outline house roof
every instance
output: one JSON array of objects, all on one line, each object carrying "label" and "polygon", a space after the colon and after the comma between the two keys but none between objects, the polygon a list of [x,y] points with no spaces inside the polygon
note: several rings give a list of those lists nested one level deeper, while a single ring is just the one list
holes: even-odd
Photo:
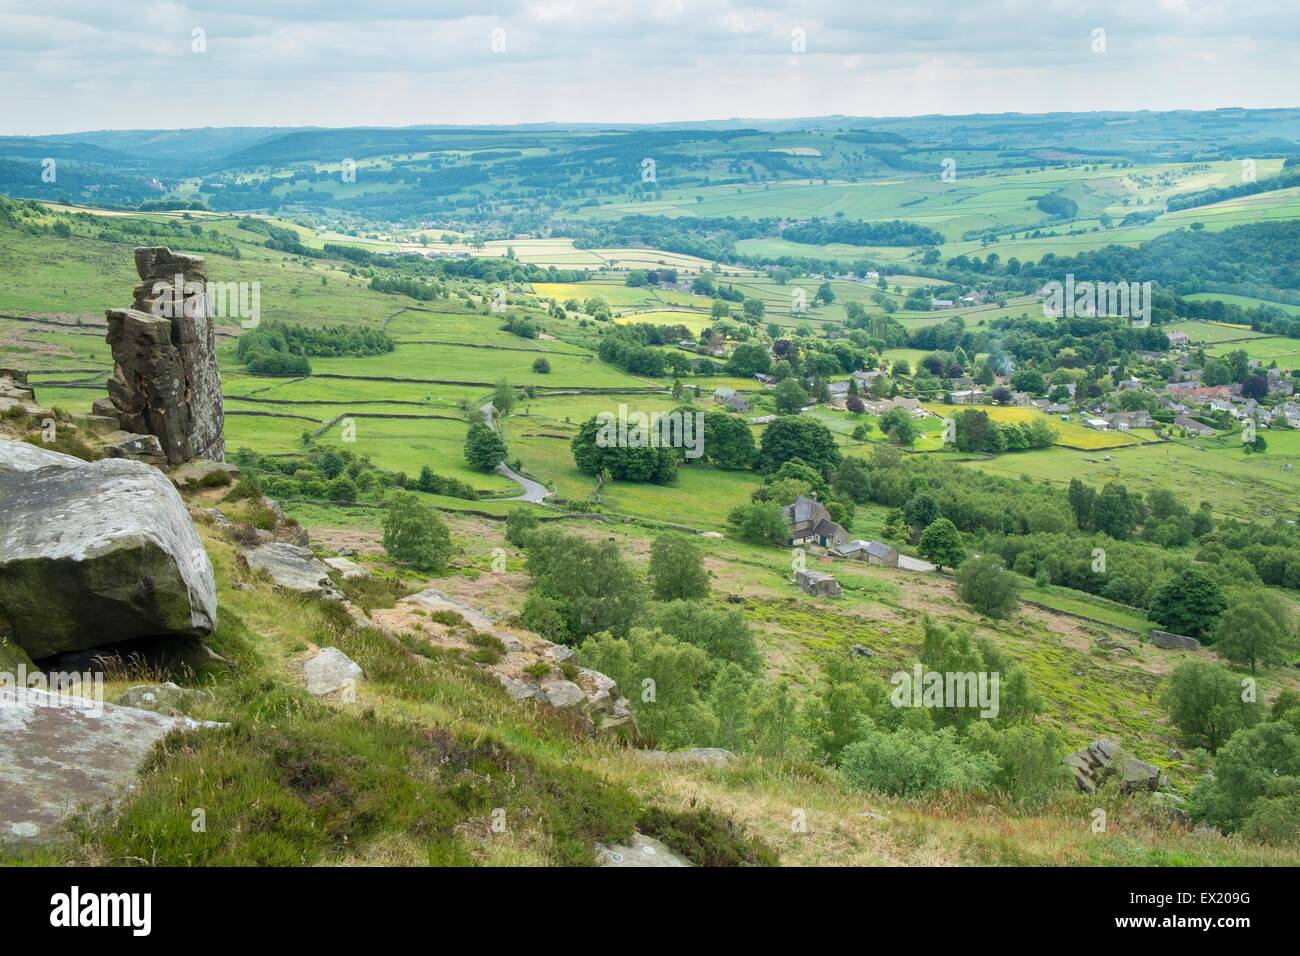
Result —
[{"label": "house roof", "polygon": [[824,537],[835,537],[837,533],[842,536],[848,534],[842,527],[832,520],[828,518],[822,518],[813,529],[813,534]]},{"label": "house roof", "polygon": [[897,554],[897,550],[882,542],[871,541],[866,543],[866,549],[869,554],[876,557],[889,557]]}]

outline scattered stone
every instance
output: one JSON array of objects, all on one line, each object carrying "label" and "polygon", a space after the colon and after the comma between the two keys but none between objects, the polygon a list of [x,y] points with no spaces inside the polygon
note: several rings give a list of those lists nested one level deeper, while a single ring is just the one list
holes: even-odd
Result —
[{"label": "scattered stone", "polygon": [[525,700],[534,698],[538,696],[539,688],[534,684],[512,677],[500,672],[496,672],[497,678],[509,696],[515,700]]},{"label": "scattered stone", "polygon": [[679,764],[692,764],[714,766],[722,766],[736,759],[735,754],[723,748],[692,748],[676,751],[653,750],[637,751],[646,759],[652,761]]},{"label": "scattered stone", "polygon": [[141,764],[155,742],[172,731],[222,725],[163,715],[146,710],[86,700],[31,690],[0,707],[0,841],[25,841],[53,835],[63,820],[84,805],[101,805],[132,785]]},{"label": "scattered stone", "polygon": [[1160,781],[1159,769],[1122,752],[1116,743],[1108,740],[1100,740],[1092,742],[1087,748],[1068,754],[1064,761],[1071,768],[1077,784],[1084,793],[1093,794],[1112,776],[1119,776],[1121,793],[1129,794],[1143,790],[1156,791]]},{"label": "scattered stone", "polygon": [[675,853],[662,842],[635,832],[630,845],[598,846],[598,865],[602,867],[689,867],[694,865]]},{"label": "scattered stone", "polygon": [[728,603],[737,604],[744,604],[745,600],[743,596],[739,595],[729,594],[726,599]]},{"label": "scattered stone", "polygon": [[873,649],[861,644],[853,644],[850,649],[851,656],[870,657],[874,657],[878,655]]},{"label": "scattered stone", "polygon": [[277,587],[312,597],[329,600],[341,600],[343,595],[329,579],[328,567],[314,556],[307,548],[282,542],[271,542],[242,550],[241,555],[250,568],[265,570]]},{"label": "scattered stone", "polygon": [[1154,803],[1169,812],[1179,823],[1186,824],[1190,823],[1190,816],[1186,808],[1186,800],[1178,795],[1161,791],[1153,792],[1151,799]]},{"label": "scattered stone", "polygon": [[[143,283],[136,287],[132,309],[107,309],[108,337],[115,367],[107,389],[124,430],[157,436],[166,460],[174,465],[198,458],[224,460],[223,409],[215,346],[215,332],[206,295],[207,271],[204,258],[175,253],[164,247],[140,247],[135,250],[136,269]],[[187,287],[202,290],[186,296]]]},{"label": "scattered stone", "polygon": [[366,681],[364,670],[340,650],[333,647],[321,648],[304,666],[304,677],[308,692],[319,697],[330,695],[336,692],[353,690],[358,682]]},{"label": "scattered stone", "polygon": [[212,633],[216,617],[216,589],[211,564],[178,493],[159,472],[139,463],[116,459],[88,462],[0,438],[0,594],[0,631],[35,659],[140,637],[197,637]]},{"label": "scattered stone", "polygon": [[324,563],[333,570],[338,571],[344,580],[352,580],[369,578],[372,574],[368,569],[344,557],[324,558]]},{"label": "scattered stone", "polygon": [[1153,629],[1150,633],[1150,640],[1153,645],[1162,649],[1173,649],[1198,650],[1201,646],[1200,642],[1195,638],[1161,630]]}]

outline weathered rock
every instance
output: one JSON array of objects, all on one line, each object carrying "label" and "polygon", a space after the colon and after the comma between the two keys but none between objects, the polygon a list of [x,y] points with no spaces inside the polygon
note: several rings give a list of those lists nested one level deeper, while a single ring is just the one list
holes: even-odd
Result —
[{"label": "weathered rock", "polygon": [[567,680],[553,680],[541,684],[538,697],[553,707],[560,708],[574,707],[584,704],[587,698],[582,688],[575,683]]},{"label": "weathered rock", "polygon": [[104,398],[96,399],[92,404],[92,414],[117,420],[119,414],[116,407],[111,398]]},{"label": "weathered rock", "polygon": [[99,434],[106,434],[120,430],[120,420],[115,416],[106,416],[102,415],[78,413],[71,415],[71,420],[77,428],[93,431]]},{"label": "weathered rock", "polygon": [[1110,778],[1115,776],[1119,777],[1121,793],[1129,794],[1140,791],[1155,791],[1160,781],[1159,769],[1122,752],[1116,743],[1108,740],[1093,741],[1087,748],[1067,755],[1065,761],[1072,771],[1077,784],[1083,792],[1093,794]]},{"label": "weathered rock", "polygon": [[[0,630],[34,658],[141,637],[202,636],[212,632],[216,616],[216,589],[211,564],[177,492],[159,472],[139,463],[116,459],[89,462],[44,451],[25,444],[0,440],[0,593]],[[30,468],[42,460],[46,467]]]},{"label": "weathered rock", "polygon": [[29,690],[0,706],[0,840],[21,841],[50,836],[60,823],[81,806],[104,803],[132,784],[139,766],[154,743],[172,730],[220,726],[111,704],[96,705],[93,701]]},{"label": "weathered rock", "polygon": [[103,439],[108,456],[142,462],[157,467],[166,466],[167,458],[157,436],[150,434],[139,434],[116,430],[105,435]]},{"label": "weathered rock", "polygon": [[689,867],[693,865],[689,861],[675,853],[662,842],[639,833],[634,833],[631,845],[598,846],[598,865],[602,867]]},{"label": "weathered rock", "polygon": [[168,476],[175,485],[182,490],[206,486],[223,480],[214,476],[224,473],[231,480],[240,477],[240,468],[232,463],[211,461],[204,459],[196,459],[172,469]]},{"label": "weathered rock", "polygon": [[867,657],[875,657],[876,653],[873,649],[861,644],[855,644],[850,647],[850,653],[852,656]]},{"label": "weathered rock", "polygon": [[339,572],[343,580],[352,580],[368,578],[372,575],[368,569],[344,557],[333,557],[324,559],[324,563],[330,568]]},{"label": "weathered rock", "polygon": [[559,663],[566,661],[574,656],[574,652],[570,647],[559,644],[552,644],[546,648],[544,652],[546,657],[552,661]]},{"label": "weathered rock", "polygon": [[328,567],[314,556],[309,549],[284,542],[270,542],[242,551],[241,555],[249,567],[266,571],[277,587],[312,597],[333,600],[341,600],[343,595],[329,579]]},{"label": "weathered rock", "polygon": [[734,753],[722,748],[691,748],[678,751],[668,751],[658,750],[638,751],[644,758],[651,761],[678,764],[693,764],[713,766],[722,766],[736,759]]},{"label": "weathered rock", "polygon": [[356,684],[366,680],[363,669],[335,647],[321,648],[304,666],[304,677],[308,692],[315,696],[327,696],[340,691],[349,692],[355,689]]},{"label": "weathered rock", "polygon": [[1150,633],[1150,642],[1155,646],[1162,649],[1172,649],[1195,650],[1200,649],[1201,645],[1198,639],[1189,636],[1181,635],[1157,629],[1153,629]]},{"label": "weathered rock", "polygon": [[132,309],[107,309],[108,329],[107,340],[113,350],[114,370],[108,385],[109,394],[124,430],[157,436],[168,462],[177,464],[197,458],[224,460],[223,410],[215,347],[215,332],[206,293],[207,272],[204,258],[176,253],[162,247],[142,247],[135,250],[136,267],[143,284],[136,287]]},{"label": "weathered rock", "polygon": [[1161,791],[1152,793],[1151,799],[1156,805],[1169,812],[1179,823],[1186,824],[1190,823],[1190,816],[1186,808],[1186,801],[1178,795]]},{"label": "weathered rock", "polygon": [[70,467],[77,467],[87,463],[81,459],[26,442],[13,441],[0,438],[0,471],[27,472],[51,466]]}]

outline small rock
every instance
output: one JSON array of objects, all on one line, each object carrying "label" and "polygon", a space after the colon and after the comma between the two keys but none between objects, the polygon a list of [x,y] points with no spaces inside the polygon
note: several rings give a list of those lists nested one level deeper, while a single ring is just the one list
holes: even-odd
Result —
[{"label": "small rock", "polygon": [[211,696],[205,692],[181,687],[171,681],[159,684],[146,684],[132,686],[122,693],[117,700],[118,705],[138,708],[164,714],[174,715],[182,713],[181,706],[198,698]]},{"label": "small rock", "polygon": [[240,476],[240,468],[232,463],[211,461],[204,459],[197,459],[171,469],[168,476],[176,486],[182,490],[204,486],[214,480],[211,476],[224,472],[232,480]]},{"label": "small rock", "polygon": [[572,649],[564,645],[558,644],[551,644],[544,652],[546,657],[555,662],[558,663],[568,660],[573,657],[574,653]]},{"label": "small rock", "polygon": [[862,644],[853,644],[850,649],[851,656],[872,657],[878,656],[874,650]]},{"label": "small rock", "polygon": [[329,579],[327,566],[315,558],[307,548],[282,542],[271,542],[241,551],[249,567],[267,571],[277,587],[309,596],[329,600],[342,600],[342,594]]},{"label": "small rock", "polygon": [[339,572],[344,580],[352,580],[369,578],[372,574],[368,569],[344,557],[324,558],[324,563],[331,568]]},{"label": "small rock", "polygon": [[639,833],[635,833],[630,845],[598,846],[598,865],[602,867],[688,867],[693,865],[675,853],[663,843]]},{"label": "small rock", "polygon": [[357,683],[365,680],[364,670],[340,650],[333,647],[327,647],[319,650],[315,656],[308,660],[304,666],[304,676],[308,692],[315,696],[326,696],[340,690],[347,691],[354,689]]}]

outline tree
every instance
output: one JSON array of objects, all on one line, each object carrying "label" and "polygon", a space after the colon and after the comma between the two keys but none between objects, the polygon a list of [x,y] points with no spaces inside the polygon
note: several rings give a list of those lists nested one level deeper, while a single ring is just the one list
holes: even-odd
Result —
[{"label": "tree", "polygon": [[693,540],[681,534],[664,534],[655,538],[651,550],[649,573],[653,596],[659,601],[693,600],[705,597],[709,594],[708,574],[704,567],[703,552]]},{"label": "tree", "polygon": [[1148,613],[1150,619],[1177,633],[1200,638],[1213,633],[1227,604],[1219,585],[1198,568],[1192,567],[1182,571],[1158,589],[1152,597]]},{"label": "tree", "polygon": [[804,705],[802,715],[815,755],[829,763],[837,763],[844,749],[863,735],[864,720],[885,705],[886,686],[857,659],[848,657],[832,657],[827,662],[824,677],[817,691]]},{"label": "tree", "polygon": [[915,421],[910,411],[902,407],[893,407],[880,418],[879,423],[881,430],[888,435],[893,443],[909,448],[914,443],[918,433]]},{"label": "tree", "polygon": [[740,377],[750,378],[757,373],[767,373],[771,366],[771,358],[766,348],[756,343],[743,343],[735,348],[728,362],[728,369],[731,373]]},{"label": "tree", "polygon": [[907,522],[914,530],[919,531],[927,528],[942,516],[939,506],[933,495],[927,492],[918,492],[903,505],[903,513]]},{"label": "tree", "polygon": [[1140,503],[1129,494],[1125,486],[1118,483],[1107,483],[1093,503],[1090,519],[1091,526],[1117,540],[1126,540],[1132,536],[1139,522],[1140,514]]},{"label": "tree", "polygon": [[1284,603],[1272,593],[1260,590],[1246,593],[1231,604],[1224,613],[1215,632],[1215,651],[1236,666],[1248,666],[1253,674],[1258,665],[1276,665],[1284,662],[1283,648],[1292,634],[1288,611]]},{"label": "tree", "polygon": [[743,668],[729,661],[720,667],[714,677],[708,696],[708,703],[718,723],[716,745],[737,754],[749,748],[752,730],[751,709],[751,691],[754,684],[754,677]]},{"label": "tree", "polygon": [[495,386],[492,395],[492,403],[495,413],[502,418],[508,417],[515,405],[516,399],[514,390],[505,379],[500,379]]},{"label": "tree", "polygon": [[966,556],[961,536],[956,527],[949,519],[941,517],[928,526],[922,534],[918,550],[922,556],[936,565],[941,570],[945,567],[955,568],[965,560]]},{"label": "tree", "polygon": [[677,474],[677,450],[669,447],[651,447],[648,442],[649,436],[644,436],[646,444],[632,444],[631,428],[625,443],[613,432],[617,432],[617,426],[611,423],[602,423],[596,416],[583,423],[570,443],[576,466],[586,474],[597,475],[607,471],[613,478],[631,481],[646,481],[662,484],[675,482]]},{"label": "tree", "polygon": [[865,461],[856,457],[846,457],[836,471],[832,485],[837,496],[861,504],[867,503],[871,498],[872,487],[869,471]]},{"label": "tree", "polygon": [[1086,485],[1077,478],[1072,478],[1068,487],[1067,496],[1069,505],[1075,516],[1076,523],[1079,529],[1088,530],[1092,528],[1092,512],[1096,497],[1095,489],[1090,486]]},{"label": "tree", "polygon": [[794,415],[781,417],[767,426],[761,436],[758,469],[768,474],[784,463],[796,457],[824,474],[829,474],[841,461],[842,457],[833,435],[826,426],[812,418]]},{"label": "tree", "polygon": [[741,470],[750,468],[757,453],[752,431],[745,421],[735,416],[722,412],[707,412],[704,418],[704,432],[703,449],[705,459],[725,470]]},{"label": "tree", "polygon": [[1242,832],[1251,838],[1270,843],[1293,843],[1300,838],[1300,751],[1300,722],[1293,716],[1259,724],[1232,735],[1217,754],[1213,774],[1202,775],[1193,794],[1191,816],[1198,822],[1205,821],[1227,833]]},{"label": "tree", "polygon": [[449,531],[441,516],[431,507],[423,503],[414,492],[394,491],[388,501],[383,526],[383,547],[392,558],[426,572],[435,573],[445,570],[453,550]]},{"label": "tree", "polygon": [[1259,707],[1254,703],[1243,700],[1242,681],[1221,665],[1207,660],[1189,659],[1179,664],[1171,674],[1164,699],[1172,722],[1178,729],[1183,740],[1190,746],[1204,747],[1213,754],[1238,730],[1255,724],[1260,718]]},{"label": "tree", "polygon": [[777,411],[783,414],[792,415],[798,413],[809,400],[808,393],[802,384],[795,378],[787,378],[779,383],[773,391],[773,398]]},{"label": "tree", "polygon": [[474,467],[484,471],[491,471],[506,458],[507,452],[505,443],[494,429],[482,423],[474,423],[469,426],[464,449],[465,460]]},{"label": "tree", "polygon": [[790,527],[785,517],[782,505],[773,501],[740,504],[728,514],[728,524],[741,540],[757,544],[784,545],[790,538]]},{"label": "tree", "polygon": [[656,607],[652,618],[653,626],[676,639],[701,648],[714,660],[733,663],[756,675],[762,668],[763,660],[744,615],[738,610],[713,608],[702,602],[685,600],[674,600]]},{"label": "tree", "polygon": [[1018,606],[1019,584],[1016,575],[1004,569],[1000,561],[990,554],[963,561],[956,574],[959,598],[989,617],[1008,618]]},{"label": "tree", "polygon": [[600,634],[584,643],[577,654],[584,666],[608,675],[622,688],[636,689],[629,699],[637,720],[638,733],[655,746],[673,748],[697,745],[713,739],[718,733],[718,721],[700,696],[714,669],[705,651],[656,631],[636,627],[623,640],[608,634]]},{"label": "tree", "polygon": [[540,522],[538,517],[532,509],[520,506],[510,512],[506,520],[504,536],[509,543],[519,548],[526,547],[528,534],[539,526]]},{"label": "tree", "polygon": [[618,545],[610,539],[596,543],[551,529],[541,529],[529,535],[526,567],[538,592],[550,600],[563,619],[569,639],[578,639],[602,631],[609,631],[617,635],[625,634],[640,619],[644,605],[644,590],[632,569],[624,560]]},{"label": "tree", "polygon": [[551,366],[548,360],[543,357],[538,357],[532,364],[532,368],[535,373],[542,374],[549,374],[551,371]]}]

